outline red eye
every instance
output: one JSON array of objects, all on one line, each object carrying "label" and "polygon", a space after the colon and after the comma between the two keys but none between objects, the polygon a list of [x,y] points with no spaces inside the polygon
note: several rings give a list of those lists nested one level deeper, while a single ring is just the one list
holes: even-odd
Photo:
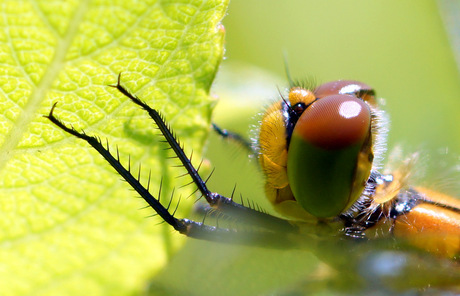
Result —
[{"label": "red eye", "polygon": [[336,81],[332,81],[321,85],[315,89],[314,93],[317,98],[323,98],[331,95],[340,94],[346,94],[353,95],[372,105],[376,105],[375,97],[375,93],[373,89],[368,85],[358,81],[350,80],[338,80]]},{"label": "red eye", "polygon": [[325,149],[339,149],[363,142],[368,135],[371,121],[369,107],[362,100],[350,95],[332,95],[323,98],[315,102],[306,110],[303,113],[296,124],[294,132],[301,136],[304,140],[313,145]]}]

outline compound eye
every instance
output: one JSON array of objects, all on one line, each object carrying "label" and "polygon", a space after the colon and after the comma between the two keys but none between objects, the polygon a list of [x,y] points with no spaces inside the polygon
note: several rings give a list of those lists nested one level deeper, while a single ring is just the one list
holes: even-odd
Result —
[{"label": "compound eye", "polygon": [[294,129],[294,133],[298,134],[302,138],[307,142],[314,146],[324,149],[340,149],[363,142],[369,131],[370,123],[370,111],[368,106],[362,100],[350,95],[332,95],[316,101],[307,110],[303,112]]},{"label": "compound eye", "polygon": [[369,176],[371,164],[368,160],[369,150],[368,152],[369,142],[372,138],[371,129],[371,114],[368,105],[362,100],[351,95],[330,95],[314,102],[302,113],[294,128],[289,145],[287,169],[289,184],[296,200],[307,212],[317,217],[325,218],[337,216],[351,206],[359,197],[366,181]]},{"label": "compound eye", "polygon": [[340,94],[346,94],[353,95],[374,106],[376,105],[375,92],[372,87],[364,83],[358,81],[350,80],[338,80],[323,84],[316,88],[314,92],[316,97],[323,98],[331,95]]}]

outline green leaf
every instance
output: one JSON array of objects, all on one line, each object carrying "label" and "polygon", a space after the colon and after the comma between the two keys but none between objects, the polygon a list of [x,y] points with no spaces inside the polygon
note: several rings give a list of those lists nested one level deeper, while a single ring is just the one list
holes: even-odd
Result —
[{"label": "green leaf", "polygon": [[[153,107],[160,109],[177,134],[189,155],[193,149],[195,161],[200,161],[202,147],[208,131],[213,103],[209,90],[223,53],[223,31],[219,25],[226,9],[227,0],[135,1],[5,1],[1,2],[0,64],[0,127],[0,291],[2,295],[82,295],[121,295],[132,294],[144,290],[147,279],[161,268],[181,243],[178,235],[166,225],[157,225],[158,219],[144,218],[152,214],[152,209],[138,210],[144,205],[104,160],[84,142],[68,135],[53,125],[45,117],[54,102],[58,102],[55,114],[64,122],[108,140],[113,151],[118,147],[122,163],[127,163],[129,154],[135,174],[137,164],[142,163],[142,179],[146,184],[149,168],[152,174],[151,189],[155,194],[163,175],[162,199],[169,200],[172,187],[187,183],[186,179],[175,180],[181,171],[171,168],[174,161],[169,160],[152,121],[126,98],[108,85],[116,83],[117,75],[122,71],[122,84]],[[181,202],[180,211],[186,211],[193,199]],[[186,188],[180,192],[185,197],[194,189]],[[179,194],[175,194],[172,206],[177,202]]]}]

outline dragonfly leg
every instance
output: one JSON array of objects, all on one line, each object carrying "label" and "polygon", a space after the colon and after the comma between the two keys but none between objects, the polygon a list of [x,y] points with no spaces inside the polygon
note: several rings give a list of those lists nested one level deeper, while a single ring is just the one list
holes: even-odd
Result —
[{"label": "dragonfly leg", "polygon": [[242,234],[249,233],[254,237],[253,233],[261,233],[260,240],[262,241],[275,234],[296,232],[297,228],[285,220],[270,215],[251,208],[245,207],[219,194],[209,191],[205,183],[189,159],[185,154],[178,141],[169,127],[165,122],[161,114],[144,103],[121,86],[119,76],[117,85],[113,86],[149,113],[149,114],[156,123],[167,141],[176,154],[206,200],[212,208],[226,216],[238,219],[240,223],[248,223],[248,225],[256,227],[244,230],[218,227],[205,225],[204,223],[185,219],[179,219],[169,212],[168,208],[164,207],[140,182],[139,178],[134,177],[131,173],[129,168],[127,169],[120,163],[118,155],[115,158],[111,153],[108,146],[104,147],[99,138],[85,134],[87,133],[77,131],[73,128],[67,126],[56,117],[53,113],[57,103],[54,104],[47,118],[60,128],[78,138],[84,140],[103,156],[106,160],[140,195],[158,214],[161,218],[173,227],[177,231],[188,236],[202,239],[222,241],[233,241]]},{"label": "dragonfly leg", "polygon": [[212,127],[215,132],[220,136],[225,139],[228,139],[240,145],[246,149],[248,151],[249,155],[254,156],[257,154],[252,145],[250,141],[249,141],[239,134],[228,130],[227,129],[223,129],[216,124],[212,122]]},{"label": "dragonfly leg", "polygon": [[235,202],[231,199],[210,191],[207,187],[206,183],[201,177],[183,150],[179,142],[170,128],[165,121],[163,117],[157,110],[153,109],[130,92],[120,84],[121,74],[120,74],[116,85],[110,85],[117,89],[134,103],[145,110],[155,122],[168,143],[190,176],[200,192],[204,197],[211,207],[229,216],[234,217],[251,224],[255,224],[261,227],[272,230],[276,229],[282,231],[296,231],[296,227],[285,220],[278,218],[251,208],[245,207]]}]

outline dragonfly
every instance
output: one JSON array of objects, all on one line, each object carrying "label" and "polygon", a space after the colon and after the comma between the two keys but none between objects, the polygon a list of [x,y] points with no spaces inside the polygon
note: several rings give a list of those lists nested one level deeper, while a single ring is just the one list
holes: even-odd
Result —
[{"label": "dragonfly", "polygon": [[[180,233],[192,238],[235,244],[252,244],[277,248],[303,247],[318,238],[334,242],[338,240],[352,241],[375,240],[389,237],[398,239],[413,247],[456,262],[460,259],[460,201],[455,197],[427,188],[409,185],[410,164],[404,165],[389,174],[381,173],[382,155],[385,149],[385,138],[387,121],[385,112],[379,109],[374,89],[365,83],[349,80],[334,81],[314,87],[290,80],[289,91],[267,109],[261,120],[257,145],[252,145],[242,137],[213,125],[215,131],[223,137],[239,142],[258,158],[259,164],[265,176],[265,194],[278,215],[272,215],[256,207],[239,203],[232,198],[209,190],[206,181],[200,175],[162,115],[126,89],[121,83],[121,73],[116,85],[111,85],[149,114],[208,204],[198,208],[205,218],[201,221],[177,217],[175,209],[170,208],[149,192],[149,188],[142,185],[139,176],[133,175],[130,168],[121,164],[118,152],[114,155],[98,138],[76,130],[59,120],[55,115],[56,103],[52,106],[47,118],[62,130],[88,143],[114,168],[163,220]],[[223,225],[207,223],[207,215],[231,222]]]}]

